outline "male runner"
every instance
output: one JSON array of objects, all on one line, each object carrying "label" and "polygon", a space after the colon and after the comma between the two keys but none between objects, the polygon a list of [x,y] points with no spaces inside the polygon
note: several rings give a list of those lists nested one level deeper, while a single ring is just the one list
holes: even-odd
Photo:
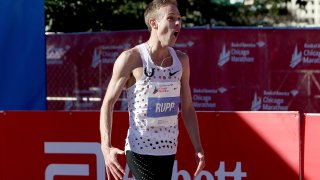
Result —
[{"label": "male runner", "polygon": [[[116,179],[122,179],[124,172],[124,168],[117,162],[117,154],[126,154],[127,163],[136,180],[171,180],[172,170],[177,149],[178,131],[178,122],[179,104],[181,104],[181,112],[184,123],[194,148],[198,166],[195,172],[195,176],[204,168],[205,162],[203,149],[200,141],[198,125],[196,113],[192,103],[191,93],[189,85],[189,77],[190,73],[189,60],[188,56],[184,53],[180,51],[176,51],[171,47],[175,44],[181,29],[181,17],[178,9],[176,0],[153,0],[147,7],[145,11],[145,21],[150,32],[150,36],[147,42],[141,44],[121,53],[114,64],[113,73],[105,95],[101,109],[100,121],[101,141],[101,146],[105,161],[108,180],[112,176]],[[129,127],[125,145],[125,152],[111,145],[112,114],[114,105],[121,93],[123,88],[126,88],[129,116]]]}]

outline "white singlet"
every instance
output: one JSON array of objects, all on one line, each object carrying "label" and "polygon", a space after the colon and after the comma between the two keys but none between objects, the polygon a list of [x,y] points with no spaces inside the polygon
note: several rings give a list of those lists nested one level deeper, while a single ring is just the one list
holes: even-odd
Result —
[{"label": "white singlet", "polygon": [[182,70],[182,66],[174,49],[169,46],[169,51],[173,61],[171,66],[167,67],[161,67],[156,65],[152,60],[147,49],[146,44],[141,44],[137,46],[139,50],[143,64],[143,73],[142,78],[126,90],[128,103],[129,119],[129,127],[125,147],[125,151],[130,150],[139,154],[152,155],[170,155],[175,154],[177,150],[178,131],[178,118],[180,99],[180,93]]}]

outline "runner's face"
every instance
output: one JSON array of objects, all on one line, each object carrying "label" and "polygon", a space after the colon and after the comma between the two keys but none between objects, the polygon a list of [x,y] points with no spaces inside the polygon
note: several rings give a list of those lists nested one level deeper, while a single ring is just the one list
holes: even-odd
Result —
[{"label": "runner's face", "polygon": [[162,46],[173,46],[175,43],[178,37],[179,33],[181,29],[181,16],[178,9],[175,5],[171,5],[162,6],[158,11],[159,15],[157,19],[158,28],[156,29],[158,38],[161,43]]}]

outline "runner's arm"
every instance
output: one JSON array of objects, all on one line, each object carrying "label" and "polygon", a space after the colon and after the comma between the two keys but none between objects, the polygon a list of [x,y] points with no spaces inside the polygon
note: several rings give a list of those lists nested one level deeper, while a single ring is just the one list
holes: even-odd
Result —
[{"label": "runner's arm", "polygon": [[123,169],[120,165],[117,160],[117,154],[123,154],[124,152],[117,148],[112,147],[111,142],[112,127],[113,117],[112,117],[114,105],[119,97],[124,88],[126,83],[129,78],[132,71],[129,64],[130,54],[129,52],[123,52],[117,59],[115,62],[111,79],[108,85],[108,87],[104,97],[100,112],[100,127],[101,143],[101,147],[104,157],[106,165],[106,168],[108,179],[110,179],[110,172],[116,180],[117,178],[121,179],[124,173]]},{"label": "runner's arm", "polygon": [[189,59],[187,55],[183,54],[184,55],[180,55],[181,63],[182,61],[183,72],[181,80],[181,111],[183,120],[187,131],[195,150],[197,159],[198,165],[197,169],[195,173],[195,177],[205,166],[204,151],[201,143],[197,116],[194,108],[192,102],[190,86],[189,82],[190,74],[190,70]]}]

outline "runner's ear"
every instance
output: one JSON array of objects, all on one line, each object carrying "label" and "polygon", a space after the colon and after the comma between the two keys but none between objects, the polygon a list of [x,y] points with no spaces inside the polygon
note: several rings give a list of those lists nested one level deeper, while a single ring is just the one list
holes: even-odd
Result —
[{"label": "runner's ear", "polygon": [[152,28],[157,29],[158,28],[157,23],[155,19],[150,19],[150,24]]}]

